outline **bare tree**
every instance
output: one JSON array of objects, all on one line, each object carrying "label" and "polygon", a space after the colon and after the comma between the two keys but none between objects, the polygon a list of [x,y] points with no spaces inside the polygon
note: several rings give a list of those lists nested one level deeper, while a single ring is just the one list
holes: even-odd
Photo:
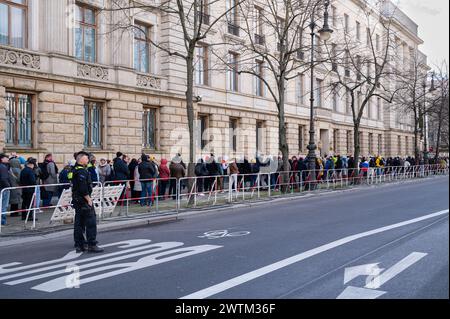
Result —
[{"label": "bare tree", "polygon": [[[393,28],[393,12],[384,11],[382,0],[373,5],[373,1],[361,1],[361,16],[366,22],[359,27],[366,27],[366,40],[359,39],[358,30],[353,30],[344,24],[341,37],[333,40],[333,47],[327,46],[327,50],[331,61],[333,73],[331,86],[343,89],[348,96],[348,106],[351,110],[353,123],[354,157],[354,168],[357,168],[360,151],[360,128],[363,115],[372,98],[377,97],[391,104],[400,87],[395,85],[399,67],[390,62],[395,61],[397,49],[395,38],[395,32]],[[343,75],[340,69],[344,70]]]},{"label": "bare tree", "polygon": [[[180,58],[185,62],[186,72],[186,92],[185,90],[189,135],[189,159],[188,176],[194,176],[195,154],[194,127],[194,80],[195,58],[195,51],[201,42],[206,39],[216,25],[224,22],[224,17],[238,6],[244,0],[235,0],[233,4],[223,8],[221,0],[162,0],[159,2],[142,1],[124,0],[112,0],[112,7],[104,11],[121,12],[121,19],[112,21],[111,32],[121,30],[134,32],[139,31],[143,34],[146,34],[139,25],[135,24],[135,18],[147,12],[156,12],[166,17],[175,17],[177,23],[171,26],[177,29],[181,34],[183,45],[179,45],[169,42],[169,39],[156,40],[146,35],[146,40],[158,49],[165,53],[170,57],[174,56]],[[209,8],[214,8],[214,12],[214,16],[209,14]]]},{"label": "bare tree", "polygon": [[436,89],[432,103],[432,108],[430,112],[431,123],[435,131],[435,161],[438,160],[441,148],[446,148],[447,152],[449,148],[449,88],[448,65],[444,61],[438,69],[437,73],[435,73]]},{"label": "bare tree", "polygon": [[[263,0],[259,1],[243,1],[239,6],[241,17],[241,29],[244,35],[241,43],[233,43],[233,50],[239,53],[240,58],[238,74],[249,74],[255,77],[257,82],[254,94],[258,96],[264,96],[266,89],[276,104],[278,119],[278,146],[283,158],[283,171],[289,171],[289,149],[286,135],[287,131],[285,114],[286,92],[288,82],[297,77],[300,70],[305,71],[310,65],[304,61],[303,53],[307,50],[307,44],[303,41],[305,29],[308,25],[314,7],[323,1],[317,0]],[[234,68],[225,56],[218,56],[221,61],[230,68]]]},{"label": "bare tree", "polygon": [[426,58],[420,51],[416,50],[411,57],[410,63],[407,70],[402,73],[397,79],[399,90],[394,100],[396,111],[402,113],[400,114],[412,115],[414,127],[414,155],[417,165],[421,157],[421,154],[419,146],[419,137],[422,135],[425,128],[424,122],[426,117],[432,109],[433,103],[427,103],[427,96],[428,68]]}]

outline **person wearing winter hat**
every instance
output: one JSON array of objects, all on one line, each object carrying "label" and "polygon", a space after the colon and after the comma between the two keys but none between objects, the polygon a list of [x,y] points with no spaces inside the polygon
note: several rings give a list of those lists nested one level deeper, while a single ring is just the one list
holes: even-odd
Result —
[{"label": "person wearing winter hat", "polygon": [[159,192],[158,196],[160,196],[160,199],[163,200],[165,199],[167,186],[170,176],[170,171],[167,165],[168,161],[164,158],[161,158],[161,163],[159,167],[159,179],[160,177],[159,184]]}]

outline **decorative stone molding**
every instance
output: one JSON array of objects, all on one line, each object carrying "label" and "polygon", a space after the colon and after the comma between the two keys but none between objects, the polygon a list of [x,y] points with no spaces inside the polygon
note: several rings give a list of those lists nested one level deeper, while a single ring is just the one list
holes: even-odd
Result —
[{"label": "decorative stone molding", "polygon": [[136,84],[137,86],[142,87],[158,89],[161,89],[161,81],[160,79],[153,76],[137,74]]},{"label": "decorative stone molding", "polygon": [[34,69],[40,69],[40,56],[11,48],[0,48],[0,64],[3,64],[16,66],[29,68]]},{"label": "decorative stone molding", "polygon": [[107,68],[96,65],[92,65],[88,64],[78,63],[77,66],[77,76],[81,76],[81,77],[97,79],[104,80],[108,80],[109,76],[109,71]]}]

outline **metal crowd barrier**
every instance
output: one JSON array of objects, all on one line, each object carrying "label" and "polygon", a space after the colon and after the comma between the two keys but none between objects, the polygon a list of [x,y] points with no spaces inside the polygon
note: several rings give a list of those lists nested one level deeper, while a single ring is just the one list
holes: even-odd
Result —
[{"label": "metal crowd barrier", "polygon": [[[322,167],[314,170],[284,171],[269,173],[259,173],[176,178],[172,177],[163,179],[159,178],[138,180],[109,181],[104,183],[97,182],[94,186],[100,187],[100,194],[94,203],[99,221],[106,218],[119,217],[124,212],[126,217],[137,214],[150,213],[173,213],[178,214],[182,209],[229,204],[249,200],[255,200],[324,189],[329,190],[341,189],[361,185],[374,185],[439,175],[449,175],[449,168],[440,164],[429,164],[404,167],[396,166],[360,168],[326,169]],[[36,215],[48,209],[66,209],[72,204],[52,205],[43,208],[40,203],[44,187],[70,188],[70,184],[52,184],[50,185],[21,186],[2,189],[0,193],[0,205],[8,192],[26,189],[33,189],[33,195],[29,207],[12,211],[1,211],[1,215],[26,212],[25,227],[31,218],[32,222],[31,230],[36,228]],[[120,196],[113,198],[105,192],[109,186],[120,185],[125,186]],[[141,190],[137,192],[136,183],[140,183]],[[119,211],[116,217],[112,215],[115,210]],[[110,211],[109,216],[105,216],[105,211]],[[147,186],[146,190],[142,192],[142,186]],[[0,233],[3,227],[0,223]],[[148,210],[148,206],[154,207]]]}]

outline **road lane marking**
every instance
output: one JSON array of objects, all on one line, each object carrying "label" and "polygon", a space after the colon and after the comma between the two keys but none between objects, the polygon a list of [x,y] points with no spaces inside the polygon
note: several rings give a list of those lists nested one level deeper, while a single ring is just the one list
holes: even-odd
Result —
[{"label": "road lane marking", "polygon": [[[22,265],[22,262],[16,262],[5,264],[0,265],[0,275],[5,274],[12,272],[16,272],[20,271],[22,275],[24,270],[25,270],[58,263],[63,262],[71,261],[83,255],[82,253],[77,253],[73,250],[68,253],[64,256],[60,258],[43,262],[28,265],[19,267],[11,268],[7,268],[13,266]],[[126,248],[143,245],[151,242],[151,240],[145,239],[139,239],[135,240],[130,240],[113,243],[109,244],[101,245],[100,247],[104,248],[116,246],[119,248]],[[100,256],[96,256],[95,259],[99,259],[106,258],[112,255],[108,254],[103,254]],[[121,252],[112,254],[115,255],[120,254]],[[60,267],[60,265],[56,265],[56,267]],[[0,277],[0,280],[5,279]],[[85,258],[84,261],[88,261]],[[141,247],[137,249],[141,249]]]},{"label": "road lane marking", "polygon": [[357,287],[351,286],[349,286],[345,288],[345,290],[335,299],[375,299],[386,293],[385,291],[376,290]]},{"label": "road lane marking", "polygon": [[[60,290],[73,288],[84,284],[119,275],[167,262],[206,252],[223,247],[218,245],[201,245],[185,247],[183,242],[165,242],[150,244],[151,240],[143,239],[138,239],[104,245],[102,247],[117,246],[125,250],[107,254],[98,255],[94,257],[82,259],[77,259],[82,254],[76,254],[70,253],[61,258],[29,265],[12,268],[9,267],[23,264],[17,262],[0,265],[0,269],[4,276],[0,276],[0,282],[3,280],[5,285],[13,286],[57,276],[58,277],[31,287],[31,289],[47,292],[55,292]],[[127,261],[137,257],[140,259],[131,261]],[[69,271],[70,275],[65,275]],[[6,280],[16,279],[11,281]]]},{"label": "road lane marking", "polygon": [[307,251],[274,263],[220,283],[206,288],[180,298],[181,299],[204,299],[222,292],[267,274],[324,252],[362,238],[394,229],[446,214],[450,211],[447,209],[441,211],[398,223],[386,226],[372,230],[349,236],[343,238]]},{"label": "road lane marking", "polygon": [[344,275],[344,284],[361,275],[368,276],[366,280],[366,285],[362,288],[351,286],[346,287],[344,290],[336,299],[375,299],[387,292],[376,290],[384,284],[420,260],[427,255],[427,253],[413,252],[382,273],[383,268],[378,268],[379,263],[363,265],[346,268]]},{"label": "road lane marking", "polygon": [[369,264],[350,267],[345,268],[344,275],[344,285],[356,278],[360,276],[374,276],[380,274],[383,269],[378,267],[378,263],[372,263],[374,264]]},{"label": "road lane marking", "polygon": [[197,236],[198,238],[215,239],[227,237],[236,237],[248,235],[250,234],[250,231],[242,231],[230,232],[227,230],[215,230],[206,232],[201,236]]},{"label": "road lane marking", "polygon": [[414,264],[427,255],[427,253],[414,252],[409,255],[379,275],[371,279],[365,286],[365,288],[377,289],[403,271]]}]

